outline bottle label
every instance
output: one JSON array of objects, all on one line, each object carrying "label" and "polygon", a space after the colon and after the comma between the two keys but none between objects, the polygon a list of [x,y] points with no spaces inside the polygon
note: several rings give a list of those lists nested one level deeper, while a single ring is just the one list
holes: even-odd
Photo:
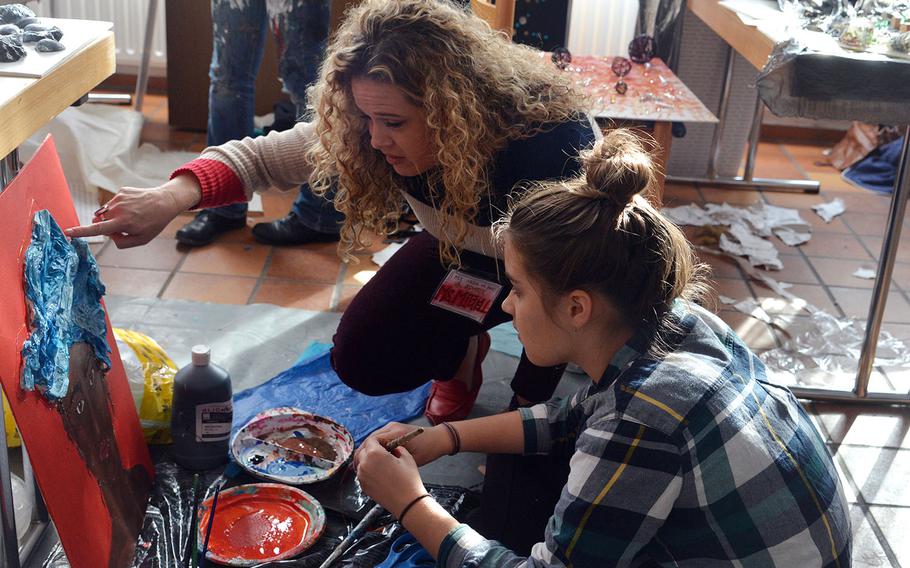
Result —
[{"label": "bottle label", "polygon": [[195,429],[197,442],[212,442],[225,440],[229,438],[231,430],[233,411],[232,400],[222,402],[196,405],[196,427]]}]

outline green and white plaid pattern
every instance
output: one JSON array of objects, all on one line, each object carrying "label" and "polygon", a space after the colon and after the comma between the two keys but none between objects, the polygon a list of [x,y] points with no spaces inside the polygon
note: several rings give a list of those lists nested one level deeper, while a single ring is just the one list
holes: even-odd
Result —
[{"label": "green and white plaid pattern", "polygon": [[522,558],[462,524],[447,536],[440,550],[439,565],[448,567],[557,566],[575,567],[642,566],[707,567],[849,567],[851,555],[851,528],[847,503],[829,452],[803,409],[787,389],[767,383],[763,364],[722,320],[699,307],[678,304],[673,312],[681,331],[669,340],[665,355],[655,359],[645,354],[652,336],[643,329],[615,356],[603,379],[564,401],[554,401],[523,410],[526,453],[566,455],[572,469],[542,543],[535,545],[530,558]]}]

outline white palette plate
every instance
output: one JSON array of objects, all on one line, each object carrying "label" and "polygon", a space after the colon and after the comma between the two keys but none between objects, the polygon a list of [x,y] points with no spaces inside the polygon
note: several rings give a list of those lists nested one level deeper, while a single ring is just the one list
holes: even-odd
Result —
[{"label": "white palette plate", "polygon": [[69,19],[39,18],[39,23],[50,26],[57,26],[64,33],[60,41],[66,48],[62,51],[50,53],[40,53],[35,50],[35,43],[25,44],[26,56],[18,61],[10,63],[0,63],[0,76],[35,78],[40,78],[46,75],[83,48],[105,34],[113,28],[113,22]]}]

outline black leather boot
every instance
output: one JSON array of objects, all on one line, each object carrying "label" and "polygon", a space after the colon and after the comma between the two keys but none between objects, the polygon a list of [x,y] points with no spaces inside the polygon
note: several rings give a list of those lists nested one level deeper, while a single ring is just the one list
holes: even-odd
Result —
[{"label": "black leather boot", "polygon": [[246,225],[246,217],[233,219],[221,216],[208,211],[201,211],[194,219],[179,229],[176,234],[176,238],[179,243],[190,246],[202,246],[211,243],[217,235],[227,231],[241,228]]},{"label": "black leather boot", "polygon": [[339,233],[325,233],[313,230],[306,226],[294,212],[290,212],[287,216],[270,222],[258,223],[253,227],[252,232],[255,239],[261,243],[273,245],[295,245],[313,243],[335,242],[339,240]]}]

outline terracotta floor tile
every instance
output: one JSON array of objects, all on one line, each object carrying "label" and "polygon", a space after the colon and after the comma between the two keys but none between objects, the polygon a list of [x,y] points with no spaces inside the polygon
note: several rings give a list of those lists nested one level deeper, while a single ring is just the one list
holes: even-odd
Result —
[{"label": "terracotta floor tile", "polygon": [[743,279],[743,274],[738,263],[733,259],[725,256],[715,255],[704,253],[700,253],[700,259],[711,267],[711,278],[730,278]]},{"label": "terracotta floor tile", "polygon": [[666,184],[664,188],[663,199],[663,207],[672,207],[694,203],[701,203],[702,199],[698,190],[694,185],[671,184]]},{"label": "terracotta floor tile", "polygon": [[859,238],[849,234],[832,234],[816,233],[809,241],[799,246],[803,253],[811,257],[830,257],[840,259],[857,259],[867,261],[873,258],[866,249],[863,242]]},{"label": "terracotta floor tile", "polygon": [[813,194],[782,192],[764,192],[764,198],[768,203],[776,206],[799,209],[801,214],[804,219],[810,215],[817,215],[811,208],[814,205],[827,201],[818,195]]},{"label": "terracotta floor tile", "polygon": [[840,192],[837,197],[843,200],[845,205],[845,213],[854,212],[872,214],[883,217],[883,222],[887,217],[891,202],[890,195],[886,195],[874,192],[858,189],[856,189],[852,192]]},{"label": "terracotta floor tile", "polygon": [[107,295],[115,295],[135,297],[156,298],[159,294],[170,276],[171,272],[167,271],[125,268],[121,268],[109,266],[99,266],[101,279],[105,286]]},{"label": "terracotta floor tile", "polygon": [[[906,291],[910,291],[910,264],[901,262],[895,262],[892,274],[892,282],[896,284]],[[871,268],[877,268],[876,263],[870,263]]]},{"label": "terracotta floor tile", "polygon": [[[898,247],[896,258],[898,262],[910,263],[910,232],[902,231],[901,241]],[[878,259],[881,252],[883,241],[883,237],[869,236],[860,236],[861,240],[874,259]]]},{"label": "terracotta floor tile", "polygon": [[[759,144],[756,156],[756,160],[754,170],[754,176],[760,178],[793,179],[805,179],[805,175],[798,162],[790,157],[783,149],[782,145],[771,143],[763,142]],[[745,160],[742,161],[741,172],[744,167]]]},{"label": "terracotta floor tile", "polygon": [[348,263],[345,268],[345,273],[343,281],[343,285],[358,286],[362,286],[369,282],[372,278],[376,274],[380,267],[373,262],[368,256],[359,256],[360,263]]},{"label": "terracotta floor tile", "polygon": [[330,285],[309,284],[305,283],[267,278],[263,280],[252,299],[252,303],[265,303],[294,308],[319,311],[329,311],[333,293],[334,284]]},{"label": "terracotta floor tile", "polygon": [[267,277],[291,279],[324,284],[336,284],[341,263],[335,243],[318,244],[290,247],[275,247],[267,271]]},{"label": "terracotta floor tile", "polygon": [[259,245],[217,242],[210,245],[190,250],[184,263],[181,267],[181,272],[258,277],[262,272],[270,247]]},{"label": "terracotta floor tile", "polygon": [[761,273],[774,279],[780,282],[785,282],[793,284],[819,284],[819,281],[808,262],[802,255],[796,254],[783,254],[792,250],[795,252],[792,248],[780,245],[779,249],[783,253],[779,256],[784,268],[780,270],[768,270],[758,269]]},{"label": "terracotta floor tile", "polygon": [[910,479],[910,450],[871,447],[849,446],[842,445],[838,452],[864,500],[871,505],[895,505],[910,508],[910,491],[905,491]]},{"label": "terracotta floor tile", "polygon": [[887,215],[883,213],[866,213],[848,210],[840,218],[858,235],[882,236],[887,222]]},{"label": "terracotta floor tile", "polygon": [[[760,282],[753,282],[752,285],[764,309],[770,314],[808,314],[802,307],[780,296]],[[810,304],[824,310],[833,315],[840,317],[841,315],[837,306],[833,303],[824,287],[819,285],[793,284],[788,291]]]},{"label": "terracotta floor tile", "polygon": [[827,163],[827,159],[823,154],[824,148],[813,145],[784,144],[781,151],[786,154],[798,163],[802,170],[808,173],[814,178],[814,174],[819,172],[830,173],[836,173],[837,171],[834,167]]},{"label": "terracotta floor tile", "polygon": [[745,342],[752,349],[758,351],[764,351],[777,347],[777,343],[774,336],[769,326],[761,321],[741,312],[724,310],[717,313]]},{"label": "terracotta floor tile", "polygon": [[748,190],[700,186],[699,189],[706,203],[714,203],[719,204],[726,203],[737,206],[744,207],[763,200],[759,192]]},{"label": "terracotta floor tile", "polygon": [[744,279],[722,278],[717,278],[708,282],[712,289],[707,305],[715,311],[727,309],[731,309],[718,300],[718,296],[723,295],[738,301],[753,298],[752,292]]},{"label": "terracotta floor tile", "polygon": [[822,423],[830,441],[835,443],[886,448],[901,448],[910,449],[910,415],[905,408],[881,406],[872,407],[849,404],[815,403],[811,412]]},{"label": "terracotta floor tile", "polygon": [[802,218],[812,226],[813,238],[816,238],[817,234],[824,233],[848,233],[852,234],[851,229],[843,221],[842,216],[836,217],[829,222],[827,222],[819,216],[813,212],[810,214],[802,214]]},{"label": "terracotta floor tile", "polygon": [[814,258],[810,258],[810,262],[816,270],[823,282],[830,286],[834,286],[872,289],[875,280],[860,278],[853,275],[856,270],[862,268],[875,269],[875,262],[870,259],[865,261],[856,259]]},{"label": "terracotta floor tile", "polygon": [[[871,290],[833,287],[829,287],[837,303],[848,317],[864,320],[868,317],[869,306],[871,299]],[[891,323],[905,323],[910,321],[910,306],[900,293],[892,291],[888,297],[884,313],[884,321]]]},{"label": "terracotta floor tile", "polygon": [[350,304],[352,300],[360,290],[362,286],[345,285],[340,287],[340,292],[337,305],[335,306],[334,311],[344,312]]},{"label": "terracotta floor tile", "polygon": [[186,254],[178,250],[174,239],[159,237],[143,246],[124,249],[118,249],[113,243],[105,248],[97,260],[100,265],[124,268],[139,268],[159,270],[174,270]]},{"label": "terracotta floor tile", "polygon": [[161,296],[166,299],[179,299],[213,303],[232,304],[246,304],[255,287],[257,280],[253,278],[212,274],[201,274],[177,272]]},{"label": "terracotta floor tile", "polygon": [[[910,508],[887,506],[870,506],[869,511],[873,520],[881,529],[882,533],[900,566],[910,566],[910,539],[906,538],[907,528],[910,524]],[[887,562],[880,566],[888,566]],[[854,567],[858,566],[854,562]]]},{"label": "terracotta floor tile", "polygon": [[853,554],[851,564],[852,568],[880,568],[892,565],[887,554],[884,550],[876,532],[872,528],[871,523],[876,522],[871,512],[867,515],[863,513],[863,509],[857,505],[851,505],[850,509],[853,532]]}]

